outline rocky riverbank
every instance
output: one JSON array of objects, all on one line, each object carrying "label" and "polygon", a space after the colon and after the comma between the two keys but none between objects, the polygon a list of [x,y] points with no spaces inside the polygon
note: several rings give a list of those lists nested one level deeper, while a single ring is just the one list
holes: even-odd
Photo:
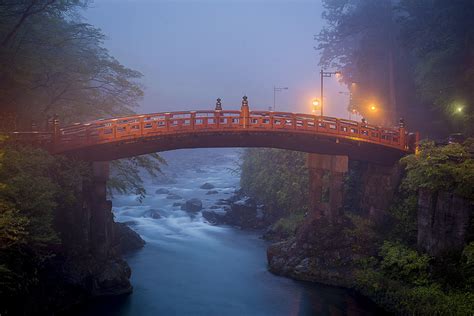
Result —
[{"label": "rocky riverbank", "polygon": [[[87,244],[77,241],[74,247],[67,244],[59,249],[56,256],[46,262],[42,268],[38,271],[39,287],[34,287],[26,305],[26,314],[49,314],[54,312],[67,314],[75,306],[97,297],[126,295],[131,293],[133,288],[130,282],[131,270],[127,262],[122,259],[122,254],[142,248],[145,243],[143,239],[125,223],[117,223],[113,221],[111,210],[109,210],[109,219],[107,227],[107,238],[99,245],[96,240],[96,245]],[[73,230],[79,229],[88,234],[88,227],[77,227]],[[87,216],[87,213],[80,216]]]}]

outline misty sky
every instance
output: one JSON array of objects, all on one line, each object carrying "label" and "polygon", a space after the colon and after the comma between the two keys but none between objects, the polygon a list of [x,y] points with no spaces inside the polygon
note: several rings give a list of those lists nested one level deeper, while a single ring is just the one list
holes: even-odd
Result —
[{"label": "misty sky", "polygon": [[[323,22],[321,18],[322,6],[320,1],[286,0],[167,0],[96,0],[84,14],[87,22],[100,28],[108,36],[105,45],[116,58],[125,65],[142,72],[145,95],[140,113],[182,110],[213,109],[217,97],[223,98],[223,109],[239,109],[242,95],[248,95],[251,109],[261,110],[273,105],[273,86],[290,87],[288,91],[277,92],[277,110],[297,112],[309,112],[312,98],[319,96],[319,80],[318,53],[312,48],[317,45],[313,38],[322,28]],[[325,115],[347,117],[348,96],[337,92],[345,90],[334,78],[325,78]]]}]

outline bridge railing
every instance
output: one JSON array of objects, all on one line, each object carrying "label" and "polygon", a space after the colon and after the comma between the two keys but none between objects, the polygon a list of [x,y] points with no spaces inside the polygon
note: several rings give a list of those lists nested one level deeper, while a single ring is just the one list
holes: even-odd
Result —
[{"label": "bridge railing", "polygon": [[250,111],[248,117],[244,117],[241,111],[181,111],[141,115],[93,121],[85,124],[77,124],[62,128],[58,148],[60,152],[78,147],[117,141],[131,140],[143,137],[150,137],[175,133],[194,132],[203,132],[215,130],[232,130],[239,131],[252,130],[287,131],[318,134],[346,138],[379,144],[404,150],[408,150],[406,133],[404,128],[385,128],[354,121],[329,117],[323,117],[300,113],[261,111]]}]

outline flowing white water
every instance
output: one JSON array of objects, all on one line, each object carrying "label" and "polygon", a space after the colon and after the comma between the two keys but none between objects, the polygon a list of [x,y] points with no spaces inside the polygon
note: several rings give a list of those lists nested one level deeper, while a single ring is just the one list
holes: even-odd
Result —
[{"label": "flowing white water", "polygon": [[[116,221],[127,222],[148,242],[143,249],[125,257],[132,269],[132,282],[135,292],[126,298],[101,301],[87,306],[80,315],[317,315],[370,314],[378,310],[365,299],[352,295],[347,290],[298,282],[273,275],[266,270],[266,242],[259,238],[259,233],[243,231],[230,227],[209,226],[200,213],[193,216],[172,204],[192,198],[202,199],[204,209],[208,209],[223,199],[229,198],[238,187],[240,175],[236,172],[239,149],[200,149],[169,152],[163,154],[169,165],[164,168],[164,173],[174,183],[165,184],[165,179],[160,181],[148,179],[146,184],[149,195],[140,205],[134,196],[116,196],[113,200]],[[154,194],[157,189],[165,189],[181,198],[168,200],[169,194]],[[218,194],[207,194],[209,190],[199,188],[204,183],[211,183]],[[151,210],[158,210],[162,218],[154,219],[147,214]]]}]

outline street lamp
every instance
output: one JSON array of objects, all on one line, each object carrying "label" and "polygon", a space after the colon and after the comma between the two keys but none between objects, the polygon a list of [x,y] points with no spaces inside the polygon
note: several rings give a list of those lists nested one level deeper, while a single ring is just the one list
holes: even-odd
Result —
[{"label": "street lamp", "polygon": [[333,75],[335,75],[337,79],[338,78],[341,76],[341,72],[340,71],[330,72],[326,72],[322,69],[321,69],[320,73],[321,79],[320,77],[321,84],[321,88],[320,92],[321,98],[320,96],[321,104],[321,116],[323,116],[323,81],[324,77],[330,77]]},{"label": "street lamp", "polygon": [[316,113],[317,109],[320,108],[321,103],[319,99],[313,99],[312,102],[313,107],[312,112],[315,113]]},{"label": "street lamp", "polygon": [[276,92],[281,92],[283,90],[288,90],[288,87],[278,87],[274,86],[273,89],[273,109],[275,112],[276,108]]}]

